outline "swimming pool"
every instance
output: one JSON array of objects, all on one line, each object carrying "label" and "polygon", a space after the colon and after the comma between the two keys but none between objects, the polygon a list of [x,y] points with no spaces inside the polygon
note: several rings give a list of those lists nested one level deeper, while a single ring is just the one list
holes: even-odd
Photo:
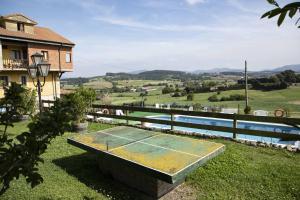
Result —
[{"label": "swimming pool", "polygon": [[[256,130],[285,133],[296,134],[300,134],[300,129],[286,125],[282,124],[262,123],[258,122],[238,121],[237,129],[238,128]],[[185,116],[179,115],[175,115],[175,121],[190,123],[199,124],[218,126],[233,127],[233,121],[228,119],[221,119],[202,117]],[[296,141],[282,141],[278,138],[274,138],[258,136],[247,135],[240,133],[236,135],[238,139],[258,141],[271,143],[286,144],[296,145]],[[225,132],[208,130],[191,128],[181,127],[175,126],[174,129],[177,130],[193,132],[205,134],[209,135],[213,135],[225,137],[232,137],[233,133]],[[146,125],[149,127],[165,129],[169,129],[172,127],[168,125],[148,123],[150,124]],[[148,117],[154,119],[167,120],[171,120],[171,117],[167,115],[162,115],[158,116],[150,116]]]}]

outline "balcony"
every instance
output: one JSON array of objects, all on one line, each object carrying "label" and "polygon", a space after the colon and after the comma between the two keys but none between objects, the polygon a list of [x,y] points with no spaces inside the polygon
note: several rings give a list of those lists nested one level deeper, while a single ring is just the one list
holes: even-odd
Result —
[{"label": "balcony", "polygon": [[26,59],[5,59],[4,57],[3,62],[3,70],[8,70],[21,69],[19,70],[23,69],[24,70],[29,64],[28,60]]}]

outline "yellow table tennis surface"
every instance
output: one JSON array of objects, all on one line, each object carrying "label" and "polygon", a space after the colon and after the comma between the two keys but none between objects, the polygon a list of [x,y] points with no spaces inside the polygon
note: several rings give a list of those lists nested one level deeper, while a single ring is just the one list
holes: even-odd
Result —
[{"label": "yellow table tennis surface", "polygon": [[139,170],[143,170],[150,175],[167,182],[172,183],[186,176],[190,172],[218,154],[225,150],[225,146],[221,144],[198,139],[161,133],[131,127],[121,126],[92,133],[80,134],[68,139],[69,143],[83,149],[107,156],[107,159],[116,159],[116,164],[118,161],[126,162]]}]

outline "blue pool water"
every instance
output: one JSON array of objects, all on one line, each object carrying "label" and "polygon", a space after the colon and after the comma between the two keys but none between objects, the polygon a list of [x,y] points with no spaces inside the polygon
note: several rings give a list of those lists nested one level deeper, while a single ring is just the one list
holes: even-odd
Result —
[{"label": "blue pool water", "polygon": [[[300,130],[294,127],[283,125],[267,123],[252,122],[238,121],[238,128],[256,130],[260,130],[274,132],[287,133],[296,134],[300,134]],[[231,120],[220,119],[210,118],[199,117],[183,116],[176,116],[175,121],[190,123],[199,124],[218,126],[233,127],[233,121]],[[282,141],[278,138],[274,138],[258,136],[246,135],[241,133],[237,135],[237,139],[251,140],[271,143],[290,144],[294,145],[296,141]],[[192,128],[180,127],[175,126],[174,129],[177,130],[187,131],[194,132],[198,132],[203,134],[220,136],[227,137],[232,137],[232,133],[216,131],[199,129]],[[150,127],[153,127],[165,129],[168,129],[172,128],[168,125],[156,124],[149,124]],[[166,120],[171,120],[169,115],[163,115],[161,116],[154,116],[149,118],[157,119]]]}]

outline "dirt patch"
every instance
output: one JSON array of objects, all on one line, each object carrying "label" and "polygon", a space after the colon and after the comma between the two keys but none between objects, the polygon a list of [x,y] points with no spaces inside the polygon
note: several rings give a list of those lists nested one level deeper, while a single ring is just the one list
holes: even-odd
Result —
[{"label": "dirt patch", "polygon": [[185,183],[183,183],[167,194],[159,199],[160,200],[193,200],[197,199],[195,189]]},{"label": "dirt patch", "polygon": [[290,101],[289,103],[297,105],[300,105],[300,101]]}]

